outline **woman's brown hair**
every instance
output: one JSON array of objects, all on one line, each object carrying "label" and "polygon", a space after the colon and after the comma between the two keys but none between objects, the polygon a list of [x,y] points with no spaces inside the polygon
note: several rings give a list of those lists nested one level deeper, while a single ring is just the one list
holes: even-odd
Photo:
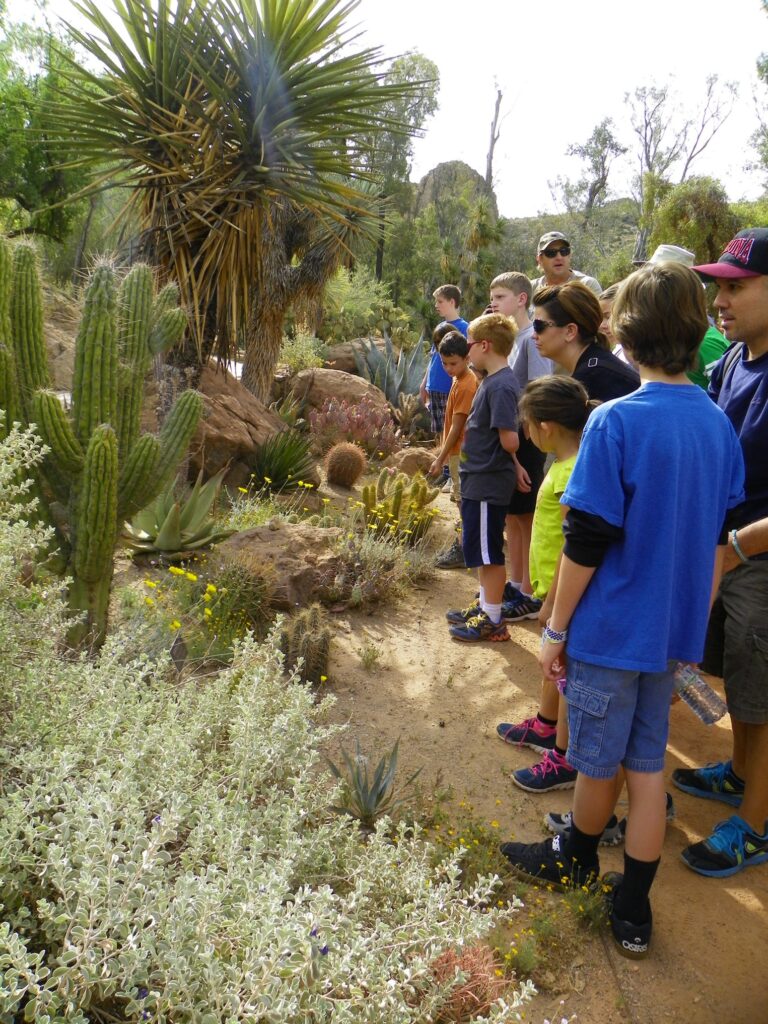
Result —
[{"label": "woman's brown hair", "polygon": [[537,290],[533,297],[533,306],[543,308],[548,316],[560,327],[572,323],[578,328],[580,341],[585,345],[595,342],[605,349],[610,349],[607,339],[599,330],[603,318],[603,314],[596,296],[590,289],[577,280],[573,280],[561,285],[546,286]]}]

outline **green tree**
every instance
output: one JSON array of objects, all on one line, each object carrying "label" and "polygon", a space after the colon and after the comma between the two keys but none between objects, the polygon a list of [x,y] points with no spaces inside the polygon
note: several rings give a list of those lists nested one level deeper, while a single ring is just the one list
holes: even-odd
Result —
[{"label": "green tree", "polygon": [[58,242],[63,240],[83,205],[66,201],[83,186],[85,178],[82,172],[62,166],[65,161],[60,145],[51,138],[44,122],[44,107],[58,88],[63,67],[71,55],[66,45],[49,30],[35,29],[25,25],[7,25],[0,19],[0,197],[6,201],[5,226],[12,234],[27,233],[40,235]]},{"label": "green tree", "polygon": [[[418,52],[411,52],[393,61],[384,78],[384,85],[397,89],[372,110],[373,124],[382,114],[387,120],[402,125],[406,130],[399,133],[372,131],[366,141],[368,150],[366,162],[368,168],[381,190],[381,195],[392,209],[402,213],[407,210],[411,198],[410,177],[413,153],[413,139],[423,135],[425,122],[436,112],[438,106],[439,72],[437,65]],[[381,282],[387,229],[387,206],[382,205],[376,246],[375,265],[375,278]]]},{"label": "green tree", "polygon": [[728,242],[740,228],[739,218],[730,207],[724,187],[719,181],[709,177],[692,177],[670,189],[655,210],[649,244],[651,250],[663,243],[679,245],[695,253],[698,262],[713,262],[717,260]]},{"label": "green tree", "polygon": [[108,171],[89,186],[95,190],[115,178],[131,190],[131,204],[142,226],[145,251],[167,276],[177,280],[190,315],[192,335],[200,360],[215,348],[226,357],[244,345],[243,383],[263,399],[268,395],[281,344],[284,315],[292,302],[317,293],[360,233],[374,234],[378,211],[366,164],[372,137],[383,131],[406,135],[409,129],[385,115],[372,116],[375,105],[410,93],[412,86],[384,83],[378,49],[354,50],[346,19],[357,3],[338,0],[226,0],[211,5],[202,0],[122,0],[118,7],[119,23],[94,0],[82,0],[79,9],[92,25],[89,31],[70,29],[77,43],[102,63],[100,73],[70,62],[69,80],[51,117],[60,135],[78,138],[79,166],[95,167],[110,159]]},{"label": "green tree", "polygon": [[597,125],[585,143],[568,145],[566,155],[578,157],[584,164],[581,176],[575,181],[565,178],[558,178],[552,190],[560,193],[567,211],[581,217],[585,225],[590,222],[594,210],[601,207],[609,196],[608,183],[610,169],[615,160],[627,152],[627,147],[621,144],[614,134],[613,123],[611,119],[606,118]]}]

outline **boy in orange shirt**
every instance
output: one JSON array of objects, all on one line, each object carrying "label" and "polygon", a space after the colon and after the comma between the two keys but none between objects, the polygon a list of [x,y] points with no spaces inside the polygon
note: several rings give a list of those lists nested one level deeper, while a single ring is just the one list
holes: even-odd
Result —
[{"label": "boy in orange shirt", "polygon": [[[469,369],[469,347],[466,339],[459,331],[454,331],[443,337],[438,349],[443,367],[447,374],[453,378],[447,401],[441,447],[429,469],[429,476],[437,476],[442,472],[444,465],[448,464],[453,487],[451,498],[460,506],[459,457],[465,426],[478,385],[476,375]],[[452,546],[438,557],[435,564],[440,568],[461,568],[465,566],[460,539],[456,538]]]}]

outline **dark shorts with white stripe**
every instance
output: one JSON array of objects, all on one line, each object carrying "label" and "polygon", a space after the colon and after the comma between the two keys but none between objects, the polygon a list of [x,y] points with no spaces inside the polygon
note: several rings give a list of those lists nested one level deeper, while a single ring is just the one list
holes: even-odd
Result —
[{"label": "dark shorts with white stripe", "polygon": [[468,568],[475,568],[486,565],[505,565],[505,559],[503,547],[505,520],[507,512],[507,505],[498,505],[462,497],[461,504],[462,528],[462,546],[465,563]]}]

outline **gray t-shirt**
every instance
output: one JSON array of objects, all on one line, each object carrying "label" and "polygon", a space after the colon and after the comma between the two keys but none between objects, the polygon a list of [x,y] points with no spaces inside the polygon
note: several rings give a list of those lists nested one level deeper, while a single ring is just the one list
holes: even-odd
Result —
[{"label": "gray t-shirt", "polygon": [[528,382],[542,376],[554,373],[554,363],[540,354],[533,339],[533,327],[530,323],[525,327],[519,330],[513,350],[509,357],[508,362],[513,374],[519,397]]},{"label": "gray t-shirt", "polygon": [[[602,293],[603,289],[599,282],[594,278],[584,274],[578,271],[572,270],[569,280],[577,280],[588,287],[598,296]],[[532,299],[538,289],[544,286],[546,282],[543,275],[531,281],[532,287]],[[533,309],[533,300],[530,308]]]},{"label": "gray t-shirt", "polygon": [[507,366],[485,378],[476,393],[466,425],[459,466],[462,498],[507,506],[517,485],[513,459],[502,447],[499,437],[499,429],[517,431],[518,415],[515,381],[511,369]]}]

